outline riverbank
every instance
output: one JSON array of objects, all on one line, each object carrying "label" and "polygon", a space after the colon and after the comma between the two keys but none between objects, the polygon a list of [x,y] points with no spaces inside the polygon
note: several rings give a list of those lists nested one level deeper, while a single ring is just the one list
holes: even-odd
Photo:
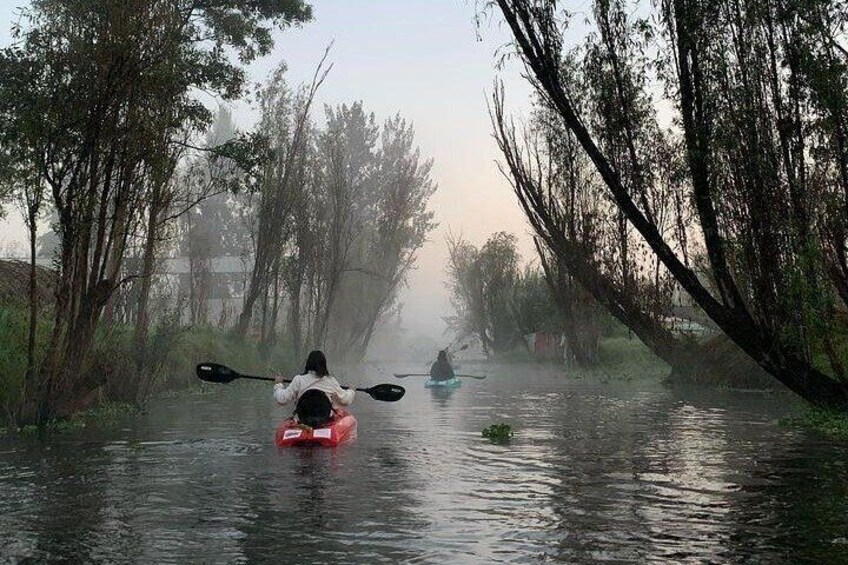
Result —
[{"label": "riverbank", "polygon": [[20,426],[15,429],[0,426],[0,437],[13,433],[23,436],[40,436],[75,432],[91,426],[113,426],[123,419],[135,416],[142,410],[139,406],[124,402],[106,401],[93,408],[75,413],[70,418],[63,420],[53,420],[40,427],[33,425]]},{"label": "riverbank", "polygon": [[[253,341],[235,339],[227,330],[209,326],[183,326],[173,320],[165,320],[152,328],[146,347],[143,364],[138,366],[132,327],[116,325],[98,330],[93,350],[85,370],[102,377],[103,383],[94,393],[87,408],[63,422],[49,422],[44,426],[58,429],[76,426],[103,407],[108,411],[115,406],[143,406],[152,395],[163,392],[186,389],[196,384],[195,367],[197,363],[208,360],[226,363],[237,362],[241,371],[268,373],[293,366],[294,361],[290,348],[276,347],[267,355],[263,355]],[[16,416],[24,399],[24,383],[27,367],[27,313],[20,308],[0,307],[0,409],[4,418],[0,425],[8,430],[19,430]],[[45,318],[38,323],[36,359],[43,357],[51,326],[49,319]]]},{"label": "riverbank", "polygon": [[835,412],[810,406],[806,406],[799,414],[779,420],[782,425],[789,428],[808,430],[832,440],[843,442],[848,442],[848,416]]}]

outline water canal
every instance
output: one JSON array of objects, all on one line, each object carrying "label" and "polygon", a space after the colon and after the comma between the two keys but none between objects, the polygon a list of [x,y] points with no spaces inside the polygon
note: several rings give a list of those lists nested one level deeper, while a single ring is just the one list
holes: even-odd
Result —
[{"label": "water canal", "polygon": [[[239,382],[202,393],[154,400],[147,411],[111,427],[93,428],[40,440],[26,437],[0,439],[0,554],[3,562],[67,560],[74,562],[147,563],[499,563],[677,562],[682,563],[848,563],[848,446],[782,427],[776,422],[795,406],[786,395],[666,387],[652,380],[577,379],[535,365],[487,366],[488,378],[449,392],[423,389],[423,383],[406,378],[407,396],[400,402],[386,405],[360,394],[354,406],[360,424],[357,442],[334,450],[279,450],[271,442],[274,425],[285,412],[273,405],[267,385]],[[511,423],[517,434],[509,445],[495,445],[481,438],[480,429],[494,422]],[[392,380],[387,369],[369,368],[372,378],[349,379],[360,384]]]}]

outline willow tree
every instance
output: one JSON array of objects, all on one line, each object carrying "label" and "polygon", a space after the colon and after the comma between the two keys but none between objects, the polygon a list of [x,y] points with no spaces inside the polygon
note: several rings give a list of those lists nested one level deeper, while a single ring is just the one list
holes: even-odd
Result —
[{"label": "willow tree", "polygon": [[[496,0],[536,89],[566,129],[572,133],[599,176],[609,198],[669,273],[726,335],[762,367],[789,388],[813,404],[848,409],[848,393],[840,361],[831,343],[834,313],[823,281],[820,248],[813,226],[816,189],[805,132],[812,119],[806,96],[811,92],[799,71],[797,47],[810,32],[802,23],[809,18],[810,5],[789,1],[698,2],[691,0],[667,0],[659,6],[659,25],[655,30],[649,22],[610,29],[626,35],[612,39],[613,44],[635,42],[658,52],[659,75],[680,125],[679,147],[686,164],[683,181],[696,218],[692,229],[705,248],[709,281],[702,280],[680,255],[641,196],[640,179],[629,173],[604,144],[599,132],[574,102],[568,67],[563,65],[563,27],[568,19],[554,0]],[[635,127],[635,117],[619,102],[620,122],[609,125],[620,138],[638,140],[644,133]],[[619,93],[631,87],[618,79],[617,73],[631,64],[615,49],[606,50],[611,62],[605,71]],[[615,18],[629,17],[621,2],[597,1],[603,14],[613,5]],[[813,12],[831,13],[841,2],[816,3]],[[813,360],[820,351],[830,362],[819,366]],[[833,28],[821,31],[831,41],[837,33]]]},{"label": "willow tree", "polygon": [[325,108],[325,123],[316,125],[310,114],[311,103],[328,70],[321,62],[311,85],[296,92],[290,89],[279,71],[260,94],[262,117],[258,131],[269,143],[271,158],[264,163],[258,187],[245,211],[252,221],[254,264],[237,330],[242,336],[251,328],[258,328],[266,353],[277,344],[280,327],[296,353],[306,348],[323,347],[337,357],[361,359],[381,318],[394,306],[420,248],[434,224],[427,204],[436,187],[429,176],[433,161],[423,159],[414,142],[414,128],[399,115],[381,123],[358,102]]},{"label": "willow tree", "polygon": [[415,262],[417,253],[433,226],[433,213],[426,208],[436,188],[430,176],[433,160],[423,160],[419,149],[414,146],[414,130],[411,124],[398,115],[383,122],[379,135],[379,146],[373,155],[374,163],[373,174],[366,188],[360,195],[356,233],[341,274],[342,282],[332,315],[338,332],[328,332],[327,336],[335,350],[350,358],[359,359],[363,357],[379,321],[395,304],[398,294]]},{"label": "willow tree", "polygon": [[449,262],[447,271],[452,303],[457,315],[452,324],[460,335],[475,335],[488,355],[510,351],[522,342],[522,329],[515,314],[515,292],[521,276],[515,235],[497,231],[479,248],[467,241],[457,238],[448,239]]},{"label": "willow tree", "polygon": [[245,82],[244,70],[228,58],[232,51],[245,63],[272,49],[271,25],[287,26],[310,18],[310,9],[298,0],[248,3],[232,0],[198,3],[190,0],[65,2],[58,0],[41,0],[24,12],[24,25],[16,30],[16,43],[2,52],[2,69],[15,79],[0,82],[3,130],[14,132],[14,142],[26,148],[39,181],[46,186],[59,219],[57,229],[61,242],[59,279],[54,323],[45,364],[27,384],[27,420],[39,420],[63,414],[85,403],[103,378],[85,370],[102,310],[116,289],[126,282],[121,271],[130,236],[138,231],[141,215],[134,213],[161,181],[157,176],[168,170],[173,154],[172,145],[192,131],[203,131],[212,115],[192,94],[199,89],[229,99],[240,96]]},{"label": "willow tree", "polygon": [[[269,143],[269,156],[262,168],[255,210],[256,220],[254,227],[254,259],[250,278],[236,329],[237,336],[243,337],[249,328],[257,301],[261,301],[263,307],[262,340],[266,346],[270,345],[268,331],[273,334],[276,323],[279,292],[271,292],[280,285],[282,260],[288,249],[287,244],[292,236],[293,217],[298,194],[306,184],[307,163],[312,143],[311,105],[318,90],[330,69],[324,67],[326,52],[309,86],[293,92],[284,79],[285,65],[279,67],[260,94],[261,118],[258,131]],[[269,323],[267,306],[269,298],[275,305]]]},{"label": "willow tree", "polygon": [[[568,322],[565,327],[577,353],[587,360],[580,334],[584,324],[591,328],[591,302],[598,303],[642,340],[644,344],[680,374],[688,367],[699,371],[703,364],[694,362],[699,349],[693,341],[673,334],[664,323],[673,313],[674,280],[606,195],[603,183],[572,132],[564,128],[544,99],[539,100],[529,126],[521,131],[504,115],[503,92],[496,95],[492,114],[496,139],[504,157],[502,168],[537,235],[537,248],[548,280]],[[645,98],[633,86],[641,80],[643,61],[633,63],[636,68],[617,71],[618,82],[629,85],[619,90],[616,82],[603,79],[614,66],[610,64],[610,49],[622,49],[602,39],[593,39],[579,52],[586,56],[580,61],[577,52],[568,54],[561,64],[570,70],[569,94],[598,132],[602,132],[603,144],[612,154],[623,174],[638,190],[638,197],[687,262],[690,253],[685,225],[689,220],[680,185],[675,181],[680,167]],[[624,114],[639,117],[631,129],[618,132],[615,126],[625,121]],[[649,132],[638,141],[634,139],[636,130]],[[625,57],[636,59],[632,52]]]},{"label": "willow tree", "polygon": [[338,356],[357,359],[363,356],[378,323],[393,305],[414,264],[417,253],[433,226],[433,213],[426,208],[436,187],[430,177],[432,161],[423,159],[414,142],[414,128],[398,115],[380,124],[373,113],[367,112],[361,102],[326,108],[326,123],[317,135],[312,192],[301,200],[304,207],[296,220],[299,243],[295,262],[304,271],[300,298],[309,311],[303,324],[302,345],[325,347]]}]

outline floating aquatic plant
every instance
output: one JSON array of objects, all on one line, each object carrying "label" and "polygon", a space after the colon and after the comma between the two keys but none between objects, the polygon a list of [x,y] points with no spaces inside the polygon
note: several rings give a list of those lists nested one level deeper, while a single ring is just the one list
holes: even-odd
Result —
[{"label": "floating aquatic plant", "polygon": [[502,423],[498,424],[494,424],[487,427],[482,430],[482,437],[486,438],[495,443],[503,443],[508,442],[513,435],[512,427],[507,424]]}]

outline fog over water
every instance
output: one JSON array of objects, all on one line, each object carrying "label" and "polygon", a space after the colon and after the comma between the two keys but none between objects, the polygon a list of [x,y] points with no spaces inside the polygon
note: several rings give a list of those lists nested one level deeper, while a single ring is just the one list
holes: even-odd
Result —
[{"label": "fog over water", "polygon": [[[517,61],[508,61],[498,70],[499,50],[508,40],[508,32],[495,24],[483,21],[479,32],[475,22],[475,3],[462,0],[373,0],[352,2],[344,0],[314,0],[314,20],[300,28],[277,33],[274,52],[247,67],[252,82],[261,83],[282,60],[289,66],[288,79],[292,85],[309,81],[325,48],[332,43],[330,61],[335,65],[317,97],[315,108],[360,100],[380,121],[398,113],[415,124],[416,141],[424,158],[434,158],[433,177],[439,188],[429,203],[439,224],[419,253],[418,264],[400,298],[404,304],[403,327],[437,339],[445,329],[441,317],[451,312],[444,281],[446,255],[445,237],[449,232],[460,234],[475,243],[481,243],[493,232],[503,230],[516,234],[525,260],[533,258],[532,246],[525,221],[507,183],[496,168],[497,148],[492,138],[487,103],[496,77],[502,80],[516,115],[529,111],[529,87],[521,77]],[[25,249],[25,232],[19,213],[12,211],[0,225],[0,255],[5,254],[8,245],[19,241],[22,254]],[[0,46],[10,43],[9,27],[23,1],[0,2]],[[246,129],[255,123],[257,112],[245,101],[231,107],[238,127]],[[323,121],[323,111],[316,111],[315,121]]]}]

